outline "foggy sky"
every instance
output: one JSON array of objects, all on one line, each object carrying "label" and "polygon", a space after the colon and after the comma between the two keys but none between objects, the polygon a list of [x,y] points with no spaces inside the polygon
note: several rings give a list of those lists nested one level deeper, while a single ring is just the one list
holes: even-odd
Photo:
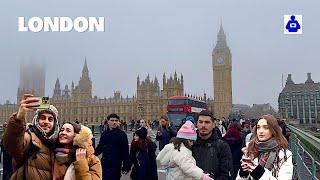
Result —
[{"label": "foggy sky", "polygon": [[[292,74],[294,83],[303,83],[307,78],[307,73],[311,71],[314,82],[320,82],[319,33],[320,27],[319,18],[320,1],[276,0],[263,1],[249,0],[235,1],[213,0],[132,0],[80,1],[63,1],[57,0],[52,2],[35,0],[31,2],[0,1],[0,75],[1,89],[0,104],[6,100],[15,101],[17,88],[19,81],[19,60],[33,57],[37,59],[46,59],[46,94],[52,96],[55,81],[58,76],[62,87],[67,83],[70,87],[72,79],[76,85],[80,77],[85,57],[87,57],[88,66],[93,86],[93,95],[103,98],[112,96],[115,90],[120,90],[123,96],[133,96],[136,92],[136,78],[138,73],[143,80],[149,72],[151,77],[157,76],[162,87],[162,73],[172,74],[176,71],[184,75],[185,87],[185,92],[200,95],[206,92],[209,97],[213,97],[213,84],[211,54],[216,42],[221,20],[227,37],[227,42],[232,54],[233,69],[232,73],[233,83],[233,103],[251,104],[270,103],[276,108],[278,96],[282,88],[282,73],[285,80],[288,73]],[[18,32],[18,16],[29,18],[35,16],[66,16],[73,18],[80,16],[105,16],[105,32],[86,33],[71,32],[67,33],[47,32],[34,33],[30,32]],[[303,14],[303,35],[283,35],[283,14]]]}]

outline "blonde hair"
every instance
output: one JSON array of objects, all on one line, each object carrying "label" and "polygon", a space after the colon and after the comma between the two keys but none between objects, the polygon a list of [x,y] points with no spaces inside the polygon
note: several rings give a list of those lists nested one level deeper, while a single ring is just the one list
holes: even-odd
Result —
[{"label": "blonde hair", "polygon": [[76,135],[73,141],[73,145],[76,145],[82,148],[86,149],[92,141],[93,135],[91,129],[83,125],[81,125],[81,129],[79,133],[77,134]]}]

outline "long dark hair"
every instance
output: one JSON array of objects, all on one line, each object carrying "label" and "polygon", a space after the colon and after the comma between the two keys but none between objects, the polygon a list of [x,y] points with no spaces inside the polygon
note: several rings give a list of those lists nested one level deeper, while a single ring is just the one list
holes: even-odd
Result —
[{"label": "long dark hair", "polygon": [[187,139],[180,138],[174,137],[176,138],[171,139],[172,144],[173,142],[174,148],[175,150],[176,148],[179,152],[180,150],[181,143],[183,143],[185,147],[188,147],[186,148],[191,149],[191,145],[190,147]]},{"label": "long dark hair", "polygon": [[153,142],[152,141],[147,135],[146,139],[143,139],[139,137],[139,140],[138,141],[134,141],[134,138],[132,141],[131,145],[133,149],[136,149],[142,151],[147,151],[148,149],[149,144]]},{"label": "long dark hair", "polygon": [[[272,134],[272,137],[275,137],[279,142],[279,149],[283,149],[285,150],[289,148],[288,142],[284,136],[283,135],[281,131],[276,118],[272,115],[264,115],[259,118],[259,122],[261,119],[265,119]],[[249,155],[253,155],[255,158],[258,157],[259,154],[256,146],[255,145],[255,141],[258,141],[257,130],[256,131],[257,126],[255,126],[254,129],[251,140],[248,146],[248,153]]]}]

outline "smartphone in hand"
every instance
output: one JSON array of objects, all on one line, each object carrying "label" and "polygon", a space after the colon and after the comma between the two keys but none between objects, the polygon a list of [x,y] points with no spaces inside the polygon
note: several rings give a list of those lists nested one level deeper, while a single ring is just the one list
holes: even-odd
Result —
[{"label": "smartphone in hand", "polygon": [[248,164],[253,165],[253,160],[249,157],[243,157],[242,160],[242,162]]},{"label": "smartphone in hand", "polygon": [[40,106],[37,108],[42,109],[49,109],[50,104],[49,99],[49,97],[46,97],[44,96],[40,98]]}]

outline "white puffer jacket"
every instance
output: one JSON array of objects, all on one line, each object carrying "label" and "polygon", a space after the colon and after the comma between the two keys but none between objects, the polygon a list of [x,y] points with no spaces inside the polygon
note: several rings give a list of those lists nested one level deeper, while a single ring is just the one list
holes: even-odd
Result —
[{"label": "white puffer jacket", "polygon": [[[263,169],[265,170],[260,180],[292,180],[293,172],[292,153],[290,150],[286,150],[286,154],[287,158],[285,161],[285,155],[284,150],[280,150],[279,153],[279,160],[280,158],[279,168],[278,177],[275,177],[273,176],[271,171],[265,168]],[[236,180],[249,180],[250,178],[253,179],[250,175],[247,177],[240,177],[239,172],[240,172],[239,170]],[[254,164],[258,164],[258,158],[255,158],[254,160]]]},{"label": "white puffer jacket", "polygon": [[174,149],[174,145],[171,143],[165,146],[159,153],[157,157],[157,158],[163,166],[170,166],[168,175],[168,179],[171,180],[183,179],[184,180],[201,180],[201,178],[203,174],[203,170],[196,166],[196,162],[192,155],[192,151],[184,146],[183,142],[180,147],[180,152],[176,149]]}]

